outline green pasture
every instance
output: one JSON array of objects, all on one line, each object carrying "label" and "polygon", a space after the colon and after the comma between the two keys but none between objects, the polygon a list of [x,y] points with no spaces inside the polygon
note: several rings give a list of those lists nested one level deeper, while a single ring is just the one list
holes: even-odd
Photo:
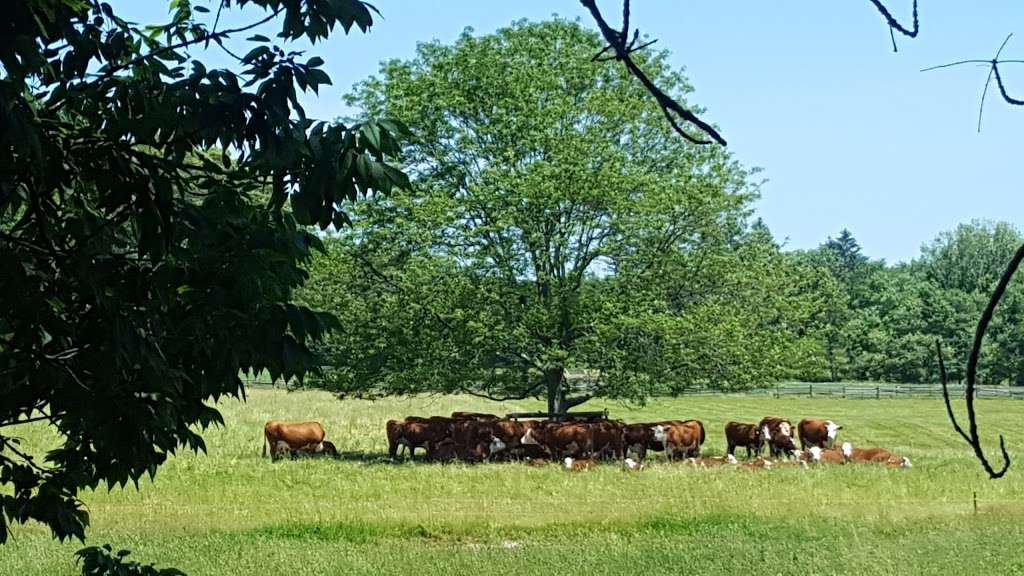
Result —
[{"label": "green pasture", "polygon": [[[728,419],[754,421],[765,415],[829,417],[845,426],[839,437],[862,446],[883,446],[913,458],[911,470],[890,470],[868,466],[839,466],[804,470],[794,467],[773,470],[697,469],[652,459],[647,470],[631,474],[611,465],[580,473],[510,464],[467,466],[385,462],[384,421],[408,415],[446,414],[455,409],[507,412],[540,408],[535,402],[494,403],[460,396],[342,402],[325,393],[253,389],[246,403],[230,401],[220,405],[228,425],[206,433],[209,455],[179,454],[140,487],[84,494],[92,520],[88,543],[127,548],[141,561],[179,567],[191,575],[289,574],[745,574],[1024,574],[1024,468],[1013,467],[1006,480],[989,481],[948,424],[941,399],[862,400],[709,396],[654,400],[642,407],[593,402],[586,409],[609,408],[612,416],[632,421],[678,418],[701,418],[708,429],[707,454],[724,451],[723,426]],[[81,544],[55,542],[42,526],[15,526],[12,542],[0,547],[0,576],[77,574],[72,554]],[[270,419],[320,420],[343,459],[270,462],[260,456],[263,422]],[[1024,401],[979,400],[983,429],[989,442],[1003,432],[1014,455],[1024,440]],[[46,427],[26,431],[25,444],[41,449],[53,438]]]}]

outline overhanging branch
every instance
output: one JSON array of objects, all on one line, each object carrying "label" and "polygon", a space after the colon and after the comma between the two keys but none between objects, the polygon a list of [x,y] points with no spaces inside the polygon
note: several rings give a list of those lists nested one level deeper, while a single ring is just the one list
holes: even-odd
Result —
[{"label": "overhanging branch", "polygon": [[979,435],[974,400],[977,376],[977,368],[984,336],[993,317],[996,308],[1014,275],[1024,260],[1024,245],[1021,245],[1005,269],[978,323],[967,365],[965,393],[965,400],[968,419],[968,430],[966,434],[955,418],[950,402],[946,381],[946,376],[941,354],[941,346],[939,350],[940,373],[943,389],[943,393],[949,415],[957,432],[964,438],[973,449],[982,466],[992,479],[1001,478],[1012,463],[1006,449],[1004,436],[999,436],[1000,449],[1003,463],[1000,469],[996,470],[989,461],[984,452]]},{"label": "overhanging branch", "polygon": [[[613,59],[622,61],[629,71],[655,99],[670,124],[677,133],[687,140],[696,144],[706,145],[715,142],[723,146],[727,144],[724,138],[709,124],[699,118],[654,84],[632,59],[631,54],[653,43],[649,42],[638,46],[639,30],[634,31],[633,39],[629,41],[629,0],[623,0],[623,27],[621,31],[613,29],[604,18],[596,4],[596,0],[580,0],[582,5],[590,12],[608,45],[592,58],[598,60]],[[678,123],[677,116],[686,122],[695,126],[713,140],[701,139],[686,132]],[[614,57],[605,56],[610,52]]]}]

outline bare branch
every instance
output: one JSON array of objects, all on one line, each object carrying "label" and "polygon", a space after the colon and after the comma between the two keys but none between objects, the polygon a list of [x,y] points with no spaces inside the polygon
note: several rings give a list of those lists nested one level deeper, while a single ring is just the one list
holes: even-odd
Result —
[{"label": "bare branch", "polygon": [[[621,31],[615,30],[607,23],[596,4],[596,0],[580,0],[582,5],[589,10],[608,45],[592,58],[595,61],[613,58],[605,55],[609,52],[614,52],[614,59],[621,60],[629,71],[655,99],[674,130],[688,141],[704,145],[714,142],[724,146],[728,144],[717,130],[688,110],[654,84],[632,59],[631,53],[649,46],[652,42],[637,46],[640,31],[636,30],[632,42],[628,41],[629,0],[624,0],[623,9],[623,27]],[[706,140],[696,137],[684,131],[676,120],[674,115],[695,126],[713,140]]]},{"label": "bare branch", "polygon": [[938,362],[939,366],[940,380],[942,387],[944,400],[948,415],[955,429],[967,443],[971,444],[971,439],[962,428],[956,418],[952,407],[947,385],[947,376],[942,351],[941,341],[937,339],[936,344]]},{"label": "bare branch", "polygon": [[912,11],[912,28],[909,29],[901,25],[892,15],[886,7],[882,4],[881,0],[869,0],[883,16],[889,25],[895,53],[897,49],[894,36],[891,31],[895,30],[908,37],[912,38],[916,38],[919,32],[918,7],[917,0],[913,0]]},{"label": "bare branch", "polygon": [[976,455],[992,478],[999,478],[1005,473],[1010,464],[1010,459],[1005,449],[1005,442],[1000,434],[1000,446],[1004,463],[1000,471],[994,471],[984,455],[978,435],[973,403],[974,390],[977,376],[977,368],[983,339],[994,314],[995,309],[1002,298],[1009,284],[1024,258],[1024,245],[1021,245],[1007,266],[982,315],[977,327],[973,344],[967,366],[965,395],[969,419],[969,429]]},{"label": "bare branch", "polygon": [[989,87],[994,76],[1002,98],[1009,104],[1017,106],[1024,106],[1024,101],[1010,96],[1003,82],[999,68],[1001,64],[1013,63],[1018,64],[1024,63],[1024,60],[1000,60],[999,56],[1013,35],[1011,32],[1004,40],[993,59],[989,60],[969,59],[925,68],[921,70],[923,72],[971,64],[982,64],[989,67],[989,74],[985,83],[979,108],[978,123],[978,129],[980,133],[984,105]]}]

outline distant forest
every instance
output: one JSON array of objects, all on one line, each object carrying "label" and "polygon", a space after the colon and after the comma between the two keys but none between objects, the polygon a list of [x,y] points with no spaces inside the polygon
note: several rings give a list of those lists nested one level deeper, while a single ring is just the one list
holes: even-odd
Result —
[{"label": "distant forest", "polygon": [[[793,258],[804,259],[828,270],[839,290],[827,296],[830,306],[819,331],[824,363],[815,363],[815,369],[795,374],[799,378],[809,380],[874,380],[908,382],[937,382],[938,376],[935,342],[940,340],[951,359],[950,378],[961,380],[977,322],[1007,262],[1022,242],[1021,233],[1009,224],[974,221],[942,234],[922,248],[920,255],[909,263],[890,265],[864,254],[850,230],[845,230],[816,249],[789,253]],[[1016,280],[1001,303],[985,341],[979,371],[980,383],[1024,385],[1024,285]]]}]

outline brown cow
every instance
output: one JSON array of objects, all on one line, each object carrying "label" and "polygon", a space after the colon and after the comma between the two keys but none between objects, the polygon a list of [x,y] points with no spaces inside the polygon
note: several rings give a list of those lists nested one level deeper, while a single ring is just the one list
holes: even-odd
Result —
[{"label": "brown cow", "polygon": [[539,452],[532,452],[526,448],[537,448],[537,446],[526,447],[522,445],[521,440],[527,430],[537,425],[538,421],[520,421],[500,419],[491,424],[491,431],[493,438],[489,447],[490,454],[493,459],[512,458],[518,458],[535,455],[540,456]]},{"label": "brown cow", "polygon": [[802,450],[806,450],[810,447],[816,446],[824,449],[833,447],[838,431],[842,429],[842,426],[838,425],[831,420],[807,419],[802,419],[798,425],[798,430],[801,447]]},{"label": "brown cow", "polygon": [[622,434],[624,454],[628,455],[629,451],[636,453],[639,460],[645,459],[647,450],[651,450],[660,451],[664,449],[663,445],[659,442],[654,442],[653,429],[659,423],[636,423],[634,424],[626,424],[623,428]]},{"label": "brown cow", "polygon": [[451,419],[461,420],[465,420],[465,419],[489,422],[500,420],[498,416],[492,414],[463,411],[456,411],[451,414]]},{"label": "brown cow", "polygon": [[701,443],[705,437],[703,423],[694,420],[686,421],[672,421],[655,425],[652,429],[654,440],[662,444],[665,450],[667,458],[671,460],[678,456],[683,458],[699,456]]},{"label": "brown cow", "polygon": [[591,431],[592,441],[593,457],[599,459],[603,458],[616,459],[624,458],[623,441],[623,435],[625,424],[620,421],[605,420],[603,421],[592,423],[588,425]]},{"label": "brown cow", "polygon": [[323,427],[317,422],[290,423],[274,420],[265,423],[264,434],[263,456],[266,456],[268,446],[271,447],[271,460],[275,459],[275,448],[279,442],[285,442],[292,452],[311,444],[318,445],[323,442],[325,435]]},{"label": "brown cow", "polygon": [[845,464],[848,460],[847,456],[840,450],[830,449],[823,449],[818,446],[813,446],[808,450],[810,462],[821,464]]},{"label": "brown cow", "polygon": [[753,424],[730,421],[725,426],[725,434],[727,441],[727,454],[734,454],[735,447],[740,446],[746,448],[747,458],[754,456],[759,456],[763,448],[765,439],[761,428],[757,425]]},{"label": "brown cow", "polygon": [[592,436],[589,427],[585,424],[574,422],[543,422],[533,427],[528,429],[521,439],[522,445],[535,445],[543,447],[554,459],[559,460],[564,455],[586,456],[592,452]]},{"label": "brown cow", "polygon": [[460,443],[451,438],[447,438],[435,444],[431,444],[428,448],[426,458],[430,461],[446,463],[456,461],[470,462],[471,463],[481,462],[486,459],[487,455],[485,444],[465,445]]},{"label": "brown cow", "polygon": [[452,438],[452,428],[454,421],[446,418],[430,418],[410,417],[402,421],[388,421],[387,430],[389,441],[389,454],[393,459],[397,454],[398,447],[404,446],[408,449],[410,458],[414,458],[416,448],[423,448],[428,451],[434,446],[447,439]]},{"label": "brown cow", "polygon": [[854,448],[850,442],[844,442],[842,445],[842,451],[849,461],[857,463],[879,463],[896,468],[910,468],[912,465],[909,458],[905,457],[901,457],[883,448]]},{"label": "brown cow", "polygon": [[793,431],[793,427],[790,421],[786,419],[777,417],[764,417],[758,424],[768,445],[771,456],[777,458],[783,455],[792,456],[795,449],[795,444],[792,439]]}]

